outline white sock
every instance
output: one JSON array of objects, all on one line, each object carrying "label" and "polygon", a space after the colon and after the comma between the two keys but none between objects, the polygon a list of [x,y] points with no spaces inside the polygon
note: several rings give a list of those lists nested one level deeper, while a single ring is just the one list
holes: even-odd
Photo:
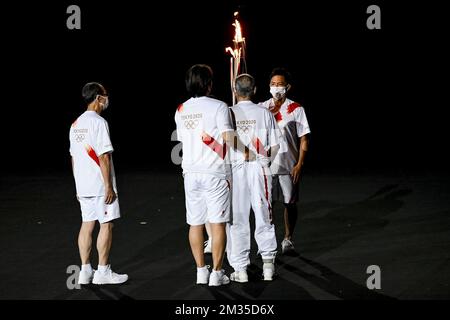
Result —
[{"label": "white sock", "polygon": [[98,271],[103,274],[106,273],[109,267],[109,265],[101,266],[103,265],[98,265]]},{"label": "white sock", "polygon": [[85,264],[81,265],[81,271],[92,273],[92,270],[93,272],[90,262],[89,264]]},{"label": "white sock", "polygon": [[211,272],[216,273],[221,273],[222,270],[214,270]]},{"label": "white sock", "polygon": [[200,271],[207,270],[207,266],[205,265],[204,267],[198,268],[197,266],[197,271]]}]

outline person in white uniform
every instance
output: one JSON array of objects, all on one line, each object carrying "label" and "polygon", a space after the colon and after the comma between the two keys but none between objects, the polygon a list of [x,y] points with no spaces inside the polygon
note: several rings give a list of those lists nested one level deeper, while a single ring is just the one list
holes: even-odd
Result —
[{"label": "person in white uniform", "polygon": [[[77,198],[80,204],[82,217],[82,223],[78,239],[79,251],[82,265],[78,281],[79,285],[92,283],[97,284],[119,284],[127,281],[129,275],[112,272],[109,262],[109,256],[112,243],[112,236],[113,220],[120,218],[120,212],[114,168],[111,154],[113,150],[109,134],[108,122],[99,115],[108,107],[108,98],[106,90],[101,84],[93,82],[85,85],[82,90],[82,95],[88,109],[72,124],[69,135],[70,143],[70,152],[72,159],[72,165],[76,188]],[[92,242],[92,234],[97,220],[100,224],[100,229],[97,239],[98,261],[98,269],[93,271],[90,261]]]},{"label": "person in white uniform", "polygon": [[[209,284],[209,286],[219,286],[230,282],[222,267],[226,240],[226,225],[230,217],[231,167],[227,161],[229,145],[234,131],[232,125],[228,106],[223,102],[208,96],[212,89],[212,69],[206,65],[194,65],[186,72],[186,87],[191,98],[179,106],[175,114],[175,118],[178,140],[182,142],[183,157],[182,162],[184,181],[187,222],[190,226],[189,235],[191,250],[197,266],[197,284]],[[211,225],[213,270],[211,274],[205,264],[204,255],[204,226],[207,221]]]},{"label": "person in white uniform", "polygon": [[[248,282],[247,267],[250,263],[250,248],[251,244],[250,223],[250,209],[253,209],[255,220],[255,230],[254,235],[263,263],[263,280],[272,281],[275,269],[274,262],[277,250],[275,227],[272,221],[271,186],[270,157],[275,155],[279,148],[280,133],[273,116],[268,110],[252,102],[251,99],[256,90],[254,78],[248,74],[240,74],[235,81],[235,93],[238,103],[232,107],[232,117],[235,123],[237,134],[245,147],[243,149],[231,150],[232,172],[232,217],[229,228],[229,235],[227,247],[227,256],[230,264],[236,271],[230,275],[230,280],[238,282]],[[255,155],[252,160],[248,155]]]},{"label": "person in white uniform", "polygon": [[290,253],[295,251],[294,244],[292,239],[298,216],[297,205],[299,189],[299,184],[302,168],[308,148],[308,137],[310,130],[308,122],[304,108],[300,104],[289,99],[286,96],[291,87],[290,73],[285,68],[275,68],[272,72],[270,78],[270,91],[272,98],[260,104],[270,110],[274,116],[281,131],[283,136],[283,140],[280,152],[279,152],[271,165],[271,169],[273,174],[273,196],[274,200],[283,202],[285,207],[284,216],[285,233],[284,238],[281,244],[282,248],[282,253]]}]

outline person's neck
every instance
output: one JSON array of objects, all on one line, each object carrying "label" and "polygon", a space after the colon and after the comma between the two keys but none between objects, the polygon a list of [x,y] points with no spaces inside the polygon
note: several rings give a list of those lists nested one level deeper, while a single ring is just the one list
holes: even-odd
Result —
[{"label": "person's neck", "polygon": [[274,103],[274,104],[276,107],[280,107],[286,100],[286,97],[284,97],[278,100],[273,99],[275,98],[272,99]]},{"label": "person's neck", "polygon": [[100,108],[96,108],[95,106],[91,104],[91,105],[88,106],[87,111],[93,111],[100,115],[101,111]]},{"label": "person's neck", "polygon": [[238,102],[243,102],[248,101],[248,102],[252,100],[250,98],[246,98],[237,96],[237,102],[240,103]]}]

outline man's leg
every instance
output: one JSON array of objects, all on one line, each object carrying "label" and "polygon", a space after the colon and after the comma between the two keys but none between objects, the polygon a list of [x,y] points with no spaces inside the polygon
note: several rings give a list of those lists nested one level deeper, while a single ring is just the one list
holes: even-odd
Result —
[{"label": "man's leg", "polygon": [[254,166],[250,172],[252,176],[251,182],[254,187],[251,190],[251,200],[255,218],[255,231],[254,235],[258,246],[258,249],[263,261],[263,271],[264,281],[272,281],[275,269],[274,265],[277,247],[275,228],[272,222],[271,193],[272,177],[269,170],[267,168],[259,166]]},{"label": "man's leg", "polygon": [[298,214],[297,207],[296,203],[298,199],[298,183],[293,185],[292,177],[289,175],[279,175],[280,182],[280,186],[282,190],[284,201],[285,210],[284,211],[284,226],[285,232],[284,239],[282,242],[282,253],[286,253],[294,250],[294,246],[292,241],[293,235],[298,218]]},{"label": "man's leg", "polygon": [[208,238],[204,243],[204,253],[212,253],[211,245],[212,245],[211,227],[208,221],[207,223],[206,221],[205,226],[206,232],[208,236]]},{"label": "man's leg", "polygon": [[112,235],[113,223],[111,222],[108,222],[100,224],[100,229],[97,240],[97,247],[99,258],[99,265],[102,266],[107,266],[109,261],[109,255],[112,243]]},{"label": "man's leg", "polygon": [[209,286],[218,286],[230,283],[230,281],[222,268],[226,242],[226,223],[228,223],[230,219],[230,191],[231,185],[230,181],[224,179],[220,179],[212,175],[205,175],[204,183],[205,189],[204,198],[207,205],[207,219],[211,225],[212,237],[212,249],[213,269],[209,278]]},{"label": "man's leg", "polygon": [[291,240],[291,239],[293,235],[296,224],[298,217],[297,205],[294,203],[289,204],[285,203],[284,206],[285,206],[284,215],[284,222],[285,234],[284,239]]},{"label": "man's leg", "polygon": [[217,271],[222,270],[222,267],[225,249],[226,239],[226,223],[211,223],[212,239],[213,239],[212,244],[213,270]]},{"label": "man's leg", "polygon": [[120,284],[125,282],[129,279],[127,274],[118,274],[112,271],[111,267],[109,263],[109,256],[112,243],[112,236],[113,222],[111,221],[100,224],[100,229],[97,240],[97,247],[99,258],[98,270],[94,273],[93,284]]},{"label": "man's leg", "polygon": [[204,225],[194,225],[196,226],[191,225],[189,231],[189,239],[191,250],[197,266],[197,268],[202,268],[205,266],[204,255]]},{"label": "man's leg", "polygon": [[248,282],[248,277],[246,273],[247,267],[250,263],[250,258],[249,260],[251,243],[250,234],[250,222],[249,222],[251,203],[250,198],[250,189],[256,186],[251,185],[249,186],[247,170],[249,170],[249,165],[245,164],[244,166],[237,168],[233,168],[232,202],[232,218],[229,227],[229,235],[227,249],[227,253],[228,261],[235,271],[235,273],[231,275],[231,280],[239,282]]},{"label": "man's leg", "polygon": [[84,265],[90,264],[90,257],[92,245],[92,233],[94,229],[96,221],[89,221],[87,222],[82,222],[82,223],[79,234],[78,239],[79,252],[81,260],[81,264]]}]

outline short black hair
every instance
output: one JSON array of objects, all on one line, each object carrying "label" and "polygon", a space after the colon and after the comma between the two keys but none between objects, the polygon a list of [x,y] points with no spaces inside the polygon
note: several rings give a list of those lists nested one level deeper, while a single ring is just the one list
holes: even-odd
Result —
[{"label": "short black hair", "polygon": [[106,95],[106,91],[104,87],[99,83],[95,82],[91,82],[86,84],[85,84],[82,90],[82,96],[85,103],[88,104],[92,103],[98,95]]},{"label": "short black hair", "polygon": [[285,68],[281,67],[277,67],[273,69],[270,75],[270,80],[275,76],[282,76],[284,77],[287,84],[290,84],[291,82],[291,75],[289,71]]},{"label": "short black hair", "polygon": [[236,78],[235,83],[235,89],[237,94],[242,97],[249,98],[254,94],[255,84],[255,80],[251,75],[247,74],[241,74]]},{"label": "short black hair", "polygon": [[211,67],[207,65],[203,64],[196,64],[189,68],[186,74],[185,80],[186,88],[191,97],[198,97],[207,95],[210,84],[211,86],[213,76],[213,72]]}]

